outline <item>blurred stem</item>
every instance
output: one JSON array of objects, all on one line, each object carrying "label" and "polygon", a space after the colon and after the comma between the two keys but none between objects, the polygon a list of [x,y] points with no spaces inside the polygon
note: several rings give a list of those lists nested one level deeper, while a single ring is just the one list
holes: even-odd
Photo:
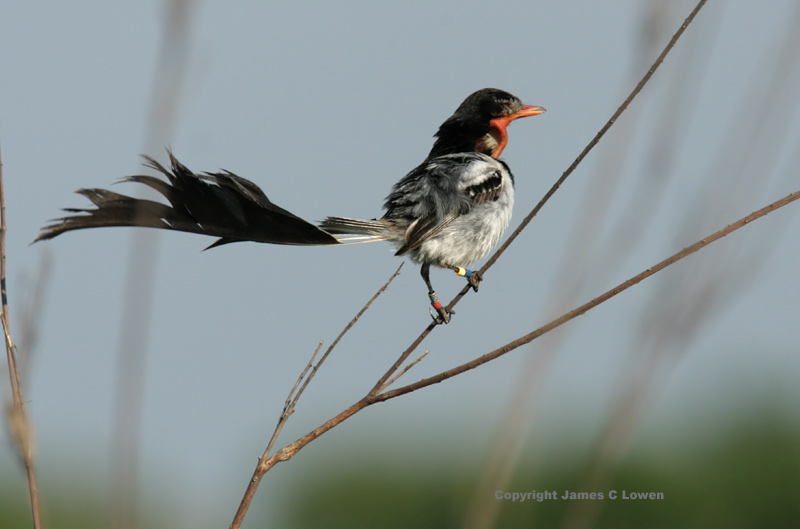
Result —
[{"label": "blurred stem", "polygon": [[[147,357],[147,342],[151,320],[150,315],[155,289],[155,269],[158,246],[156,235],[143,231],[133,233],[122,317],[122,329],[119,337],[117,378],[113,429],[112,464],[112,513],[111,526],[117,529],[135,528],[139,525],[137,513],[139,482],[140,435],[144,404],[144,391]],[[164,15],[160,50],[149,105],[149,116],[145,138],[145,152],[151,152],[169,144],[177,117],[188,55],[193,8],[195,4],[193,0],[167,0],[164,4]]]},{"label": "blurred stem", "polygon": [[12,396],[12,401],[7,412],[7,418],[9,426],[16,448],[25,468],[30,498],[33,527],[37,529],[41,527],[38,494],[33,462],[33,453],[30,422],[27,417],[19,371],[16,359],[16,349],[11,338],[9,322],[6,283],[6,259],[5,236],[6,231],[5,202],[2,169],[2,159],[0,155],[0,296],[2,300],[2,314],[0,318],[3,327]]}]

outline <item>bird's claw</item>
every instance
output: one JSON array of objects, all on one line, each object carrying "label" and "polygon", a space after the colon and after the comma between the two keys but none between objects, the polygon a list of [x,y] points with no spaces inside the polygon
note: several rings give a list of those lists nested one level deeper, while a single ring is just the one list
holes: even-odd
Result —
[{"label": "bird's claw", "polygon": [[473,271],[471,276],[466,279],[468,283],[475,292],[478,292],[479,285],[482,280],[482,277],[480,273],[476,271]]},{"label": "bird's claw", "polygon": [[449,323],[450,319],[450,315],[455,314],[455,311],[449,310],[440,303],[435,292],[429,292],[429,298],[433,308],[429,310],[431,317],[436,324]]},{"label": "bird's claw", "polygon": [[436,312],[432,309],[429,309],[429,312],[435,324],[448,324],[450,321],[450,315],[455,314],[455,311],[451,310],[448,311],[445,307],[439,307]]}]

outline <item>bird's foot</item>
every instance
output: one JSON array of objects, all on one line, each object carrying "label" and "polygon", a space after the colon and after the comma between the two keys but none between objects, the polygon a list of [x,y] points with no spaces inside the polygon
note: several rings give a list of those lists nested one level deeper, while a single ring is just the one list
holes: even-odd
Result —
[{"label": "bird's foot", "polygon": [[458,275],[466,277],[468,283],[476,293],[478,291],[479,285],[482,280],[482,276],[479,272],[470,270],[462,267],[453,267],[454,272]]},{"label": "bird's foot", "polygon": [[429,292],[429,297],[432,307],[437,311],[430,309],[430,314],[433,320],[437,324],[447,324],[450,320],[450,315],[455,314],[455,311],[449,310],[441,304],[435,292]]}]

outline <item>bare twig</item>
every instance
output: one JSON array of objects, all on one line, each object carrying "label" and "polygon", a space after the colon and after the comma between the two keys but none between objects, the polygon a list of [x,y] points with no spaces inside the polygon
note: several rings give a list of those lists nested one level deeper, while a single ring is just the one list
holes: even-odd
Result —
[{"label": "bare twig", "polygon": [[[313,365],[315,359],[322,346],[321,342],[295,384],[287,399],[275,430],[262,456],[259,460],[252,478],[238,509],[231,527],[240,527],[261,479],[268,469],[264,463],[268,460],[268,456],[278,436],[289,418],[294,411],[297,402],[307,386],[320,367],[343,337],[356,323],[377,298],[386,290],[391,283],[400,273],[403,264],[402,262],[395,272],[377,292],[373,295],[356,315],[345,327],[324,353],[317,364]],[[305,380],[296,395],[292,396],[305,377]]]},{"label": "bare twig", "polygon": [[464,364],[409,385],[378,395],[376,401],[382,401],[438,383],[457,375],[476,368],[492,360],[496,359],[583,314],[602,303],[667,267],[753,221],[800,198],[800,190],[786,196],[727,226],[691,245],[586,303],[543,326],[493,351]]},{"label": "bare twig", "polygon": [[393,384],[397,380],[412,368],[424,358],[428,355],[430,351],[426,350],[417,358],[410,363],[397,374],[388,381],[380,388],[379,392],[381,392],[385,389]]},{"label": "bare twig", "polygon": [[300,394],[298,394],[294,399],[293,397],[298,388],[305,378],[307,373],[311,369],[316,358],[324,343],[321,339],[318,345],[309,361],[301,373],[286,399],[283,410],[281,414],[281,418],[290,415],[295,404],[299,398]]},{"label": "bare twig", "polygon": [[372,304],[388,287],[395,278],[399,275],[403,265],[403,263],[401,263],[395,272],[387,281],[372,297],[348,324],[331,344],[322,357],[317,365],[314,369],[301,390],[302,391],[311,379],[318,368],[325,360],[334,348],[348,331],[355,325],[360,318]]},{"label": "bare twig", "polygon": [[[321,341],[289,394],[286,401],[275,431],[262,457],[263,458],[267,457],[273,446],[279,434],[289,417],[294,411],[297,402],[302,394],[321,366],[336,346],[344,336],[356,323],[377,298],[387,289],[390,284],[399,274],[402,268],[403,264],[402,262],[395,272],[387,281],[370,299],[340,333],[328,348],[320,359],[318,363],[314,364],[314,360],[321,349],[323,342]],[[294,394],[298,387],[302,382],[302,385],[296,395]]]},{"label": "bare twig", "polygon": [[20,374],[16,359],[16,349],[11,338],[10,331],[6,285],[6,259],[5,236],[6,231],[5,204],[2,170],[2,159],[0,156],[0,297],[2,301],[2,314],[0,318],[3,329],[12,395],[12,401],[7,411],[7,416],[10,430],[18,452],[26,471],[31,507],[33,527],[37,529],[41,527],[38,493],[33,462],[33,452],[31,430],[30,424],[26,413]]},{"label": "bare twig", "polygon": [[[301,373],[286,399],[284,406],[275,429],[268,443],[262,458],[268,455],[287,421],[294,411],[297,402],[307,384],[305,384],[295,396],[295,393],[312,367],[317,356],[323,345],[323,341],[320,341],[311,358]],[[308,379],[312,378],[314,373],[312,372]],[[319,366],[317,364],[315,371]]]}]

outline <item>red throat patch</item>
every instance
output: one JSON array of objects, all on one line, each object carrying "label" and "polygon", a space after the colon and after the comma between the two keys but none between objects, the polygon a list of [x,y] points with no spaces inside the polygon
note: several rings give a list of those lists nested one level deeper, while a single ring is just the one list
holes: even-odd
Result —
[{"label": "red throat patch", "polygon": [[524,106],[523,108],[511,114],[490,120],[490,128],[489,133],[496,141],[497,145],[492,151],[491,156],[496,159],[501,155],[508,142],[508,138],[507,127],[512,121],[519,118],[538,115],[545,112],[544,107],[532,106]]}]

